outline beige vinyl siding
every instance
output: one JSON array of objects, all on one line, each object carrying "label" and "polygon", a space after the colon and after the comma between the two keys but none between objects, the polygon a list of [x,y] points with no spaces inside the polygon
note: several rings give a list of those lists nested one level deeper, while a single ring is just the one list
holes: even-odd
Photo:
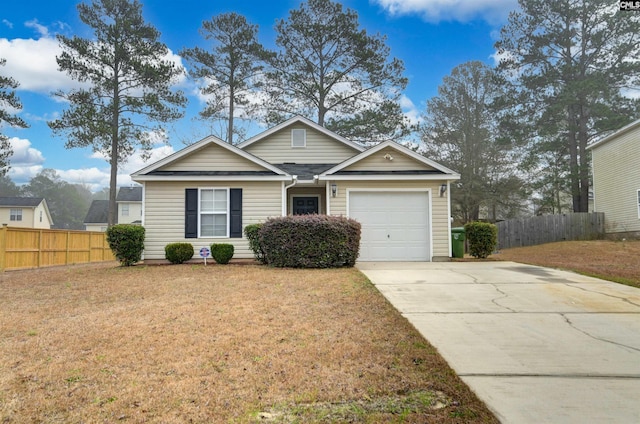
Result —
[{"label": "beige vinyl siding", "polygon": [[[287,127],[261,140],[247,146],[244,150],[273,164],[290,163],[304,164],[315,163],[338,164],[350,158],[360,152],[330,137],[303,124],[298,123]],[[291,129],[306,129],[306,147],[302,148],[291,146]]]},{"label": "beige vinyl siding", "polygon": [[389,190],[408,190],[412,189],[419,190],[431,189],[431,196],[432,250],[432,256],[435,258],[445,258],[450,257],[450,220],[449,216],[447,196],[439,197],[439,188],[442,183],[446,183],[446,181],[338,181],[338,196],[330,198],[330,211],[331,215],[342,216],[348,216],[347,203],[347,191],[355,189],[380,190],[380,191]]},{"label": "beige vinyl siding", "polygon": [[[343,169],[346,171],[391,171],[430,170],[435,170],[426,164],[417,161],[409,156],[391,148],[386,148],[365,158]],[[392,160],[385,159],[386,154],[393,158]]]},{"label": "beige vinyl siding", "polygon": [[[118,224],[126,224],[131,223],[135,221],[140,221],[142,218],[142,202],[118,202]],[[123,215],[123,208],[125,204],[128,205],[129,211],[128,215]]]},{"label": "beige vinyl siding", "polygon": [[[5,224],[11,227],[30,228],[49,229],[51,225],[43,203],[40,203],[36,208],[22,206],[6,207],[0,208],[0,225]],[[22,209],[22,221],[10,221],[10,213],[11,209]],[[42,212],[42,222],[40,222],[40,212]]]},{"label": "beige vinyl siding", "polygon": [[103,223],[105,224],[86,224],[85,227],[85,231],[100,232],[105,232],[107,228],[107,223]]},{"label": "beige vinyl siding", "polygon": [[605,212],[605,231],[609,233],[624,232],[635,232],[640,231],[640,220],[638,216],[638,190],[640,190],[640,165],[640,127],[623,134],[618,138],[595,147],[592,151],[592,159],[594,179],[594,206],[595,212]]},{"label": "beige vinyl siding", "polygon": [[243,188],[243,228],[248,224],[264,222],[269,217],[282,216],[282,182],[167,182],[145,182],[145,208],[144,225],[146,232],[144,258],[150,260],[164,259],[164,248],[166,244],[173,242],[187,242],[192,244],[196,253],[193,258],[198,257],[198,252],[201,247],[208,246],[212,243],[229,243],[234,245],[235,251],[234,258],[252,258],[253,254],[248,247],[247,239],[243,238],[211,238],[185,239],[184,235],[185,213],[185,188]]},{"label": "beige vinyl siding", "polygon": [[215,144],[210,144],[187,156],[158,169],[164,171],[207,171],[211,170],[220,171],[263,171],[266,169],[253,162]]}]

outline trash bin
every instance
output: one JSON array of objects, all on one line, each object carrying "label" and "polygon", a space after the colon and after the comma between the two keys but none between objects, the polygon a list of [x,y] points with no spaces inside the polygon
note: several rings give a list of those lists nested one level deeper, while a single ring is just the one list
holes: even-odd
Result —
[{"label": "trash bin", "polygon": [[464,227],[456,227],[451,229],[452,251],[452,257],[457,258],[464,258],[465,244],[465,232]]}]

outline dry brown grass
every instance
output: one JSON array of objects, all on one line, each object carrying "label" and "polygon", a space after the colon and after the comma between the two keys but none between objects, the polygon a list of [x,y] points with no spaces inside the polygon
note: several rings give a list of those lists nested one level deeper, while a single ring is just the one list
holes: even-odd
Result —
[{"label": "dry brown grass", "polygon": [[552,243],[528,247],[506,249],[490,258],[508,260],[543,266],[565,269],[618,282],[640,288],[640,241],[612,241],[599,240],[595,241],[575,241]]},{"label": "dry brown grass", "polygon": [[123,422],[202,423],[243,422],[496,422],[495,418],[451,370],[440,356],[357,270],[284,270],[251,265],[207,266],[187,265],[120,268],[111,264],[0,273],[0,423]]}]

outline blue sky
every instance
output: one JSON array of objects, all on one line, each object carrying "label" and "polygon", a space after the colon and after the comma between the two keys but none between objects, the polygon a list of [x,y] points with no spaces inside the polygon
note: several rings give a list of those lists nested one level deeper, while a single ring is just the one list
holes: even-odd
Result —
[{"label": "blue sky", "polygon": [[[66,106],[52,97],[52,91],[74,87],[76,83],[57,70],[55,55],[61,53],[54,35],[58,33],[91,37],[91,31],[78,20],[76,5],[78,1],[56,0],[8,1],[0,10],[0,57],[7,60],[6,66],[0,68],[0,74],[13,77],[21,84],[17,91],[24,108],[17,113],[31,125],[28,129],[1,128],[2,133],[10,137],[14,151],[9,176],[17,183],[24,183],[44,168],[53,168],[66,181],[88,185],[95,191],[108,185],[109,167],[107,162],[89,149],[64,149],[64,139],[52,135],[46,122],[59,116]],[[403,95],[402,109],[412,120],[419,120],[427,100],[437,94],[437,87],[456,65],[477,59],[493,66],[495,50],[493,46],[500,28],[505,23],[509,11],[517,6],[517,0],[344,0],[343,5],[358,12],[360,24],[369,32],[386,35],[391,54],[404,62],[409,83]],[[186,47],[208,47],[198,32],[202,22],[220,13],[234,11],[244,15],[251,23],[258,24],[260,41],[268,48],[275,48],[273,27],[276,20],[287,17],[289,10],[298,8],[301,1],[227,0],[196,1],[142,0],[144,18],[161,32],[161,39],[172,51],[174,60],[182,61],[177,52]],[[184,118],[168,126],[169,145],[154,146],[152,161],[185,147],[185,141],[197,141],[211,132],[202,122],[194,119],[203,105],[193,82],[185,78],[178,87],[189,96],[189,104]],[[130,185],[129,174],[145,166],[137,153],[119,171],[118,185]],[[249,137],[260,131],[258,127],[251,127]]]}]

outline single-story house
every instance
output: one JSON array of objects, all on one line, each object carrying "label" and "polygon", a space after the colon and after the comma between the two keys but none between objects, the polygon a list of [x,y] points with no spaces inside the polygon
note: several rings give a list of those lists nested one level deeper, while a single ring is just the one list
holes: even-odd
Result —
[{"label": "single-story house", "polygon": [[235,258],[253,258],[243,233],[245,225],[264,222],[270,217],[314,213],[349,217],[357,220],[363,225],[359,261],[427,261],[448,259],[451,255],[449,182],[459,179],[459,174],[397,143],[388,141],[369,148],[350,141],[303,117],[295,117],[235,146],[210,136],[132,174],[132,179],[143,186],[143,225],[146,230],[144,260],[164,260],[164,245],[173,242],[191,242],[196,252],[212,243],[232,243],[235,248]]},{"label": "single-story house", "polygon": [[616,234],[620,236],[640,237],[640,119],[591,144],[587,147],[592,153],[594,212],[605,212],[605,233],[610,234]]},{"label": "single-story house", "polygon": [[[127,224],[141,224],[142,210],[142,186],[135,186],[133,187],[122,187],[118,189],[116,200],[118,211],[116,223]],[[108,208],[109,204],[108,200],[94,200],[91,204],[84,220],[85,231],[106,231],[108,224]]]},{"label": "single-story house", "polygon": [[45,198],[27,197],[0,197],[0,225],[7,225],[13,227],[33,228],[44,229],[50,229],[53,223]]}]

